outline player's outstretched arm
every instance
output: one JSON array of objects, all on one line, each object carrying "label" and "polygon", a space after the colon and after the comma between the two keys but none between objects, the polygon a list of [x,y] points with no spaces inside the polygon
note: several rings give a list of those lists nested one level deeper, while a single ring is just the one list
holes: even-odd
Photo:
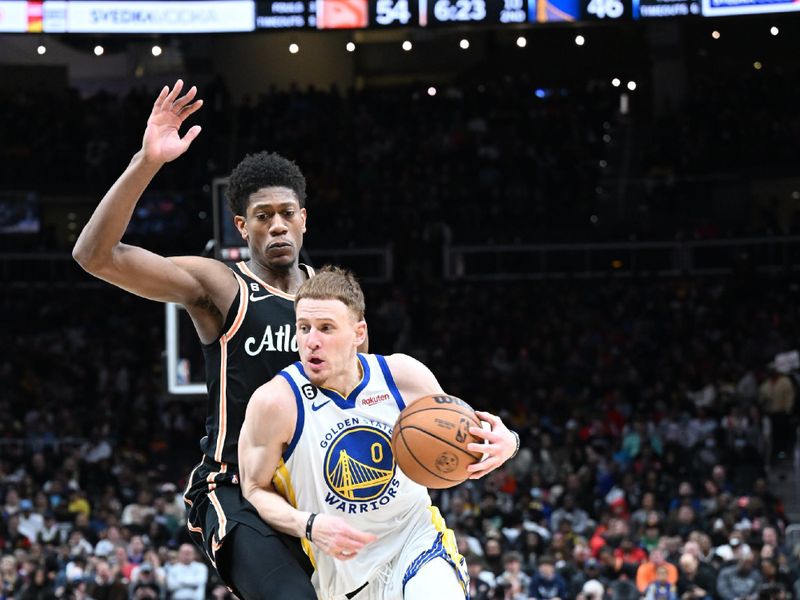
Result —
[{"label": "player's outstretched arm", "polygon": [[105,195],[82,231],[73,250],[73,257],[85,270],[99,278],[144,297],[156,300],[177,302],[185,305],[207,296],[210,290],[205,290],[202,275],[203,268],[214,261],[197,257],[182,257],[168,259],[138,247],[121,243],[122,237],[129,223],[136,204],[144,191],[160,168],[183,154],[201,131],[198,125],[192,126],[181,138],[180,129],[186,119],[202,106],[202,100],[195,100],[197,91],[194,86],[182,96],[183,82],[179,79],[172,88],[165,86],[154,103],[143,138],[142,148],[135,154],[125,171]]},{"label": "player's outstretched arm", "polygon": [[[306,537],[308,523],[312,513],[297,510],[275,491],[273,480],[284,449],[293,437],[297,414],[293,393],[283,377],[277,377],[257,390],[249,402],[239,441],[239,458],[240,480],[243,495],[256,509],[263,520],[277,530],[298,537]],[[339,560],[350,560],[367,544],[376,540],[375,536],[352,528],[342,517],[320,514],[313,518],[309,540],[323,551]]]},{"label": "player's outstretched arm", "polygon": [[[481,478],[513,457],[518,449],[518,435],[508,429],[499,417],[483,411],[476,411],[476,415],[491,426],[489,430],[476,427],[470,427],[470,433],[485,441],[485,443],[472,443],[467,446],[469,451],[482,453],[487,456],[480,462],[469,466],[470,478],[475,479]],[[424,364],[409,356],[401,354],[387,356],[387,362],[407,406],[423,396],[444,392],[435,376]]]}]

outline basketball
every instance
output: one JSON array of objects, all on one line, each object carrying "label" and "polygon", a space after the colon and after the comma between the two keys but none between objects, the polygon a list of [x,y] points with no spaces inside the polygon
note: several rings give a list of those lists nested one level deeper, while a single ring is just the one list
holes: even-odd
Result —
[{"label": "basketball", "polygon": [[481,427],[481,423],[471,407],[461,399],[445,394],[435,394],[418,399],[400,413],[392,434],[392,447],[397,465],[412,480],[429,488],[449,488],[462,482],[470,476],[467,466],[481,460],[483,454],[467,451],[467,445],[472,442],[482,443],[483,440],[469,433],[469,426]]}]

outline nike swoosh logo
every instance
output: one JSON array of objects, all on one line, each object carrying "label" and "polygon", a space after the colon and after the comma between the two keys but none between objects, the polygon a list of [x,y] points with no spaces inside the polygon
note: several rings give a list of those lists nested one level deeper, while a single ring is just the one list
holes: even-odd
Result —
[{"label": "nike swoosh logo", "polygon": [[257,302],[261,300],[269,298],[274,296],[273,294],[269,294],[261,296],[255,296],[255,295],[251,293],[250,296],[250,301],[253,302]]},{"label": "nike swoosh logo", "polygon": [[311,407],[313,411],[317,411],[324,407],[326,405],[332,401],[330,399],[325,402],[319,405],[313,404],[312,403],[312,407]]}]

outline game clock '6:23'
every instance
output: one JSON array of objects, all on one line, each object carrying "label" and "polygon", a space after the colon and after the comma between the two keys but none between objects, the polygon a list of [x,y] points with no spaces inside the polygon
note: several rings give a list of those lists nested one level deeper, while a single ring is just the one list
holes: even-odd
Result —
[{"label": "game clock '6:23'", "polygon": [[434,3],[434,15],[437,20],[441,22],[457,22],[482,21],[486,19],[486,4],[484,0],[436,0]]}]

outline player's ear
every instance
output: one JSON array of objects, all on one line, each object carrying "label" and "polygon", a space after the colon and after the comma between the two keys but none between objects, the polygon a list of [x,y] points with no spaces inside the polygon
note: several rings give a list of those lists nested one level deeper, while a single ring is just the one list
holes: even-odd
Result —
[{"label": "player's ear", "polygon": [[243,216],[235,215],[233,219],[234,219],[234,224],[240,233],[241,237],[245,240],[247,239],[246,220]]},{"label": "player's ear", "polygon": [[301,218],[302,232],[305,233],[306,231],[306,225],[307,213],[305,208],[301,208],[300,213]]},{"label": "player's ear", "polygon": [[356,347],[359,348],[364,345],[367,339],[367,326],[366,321],[362,319],[356,323]]}]

